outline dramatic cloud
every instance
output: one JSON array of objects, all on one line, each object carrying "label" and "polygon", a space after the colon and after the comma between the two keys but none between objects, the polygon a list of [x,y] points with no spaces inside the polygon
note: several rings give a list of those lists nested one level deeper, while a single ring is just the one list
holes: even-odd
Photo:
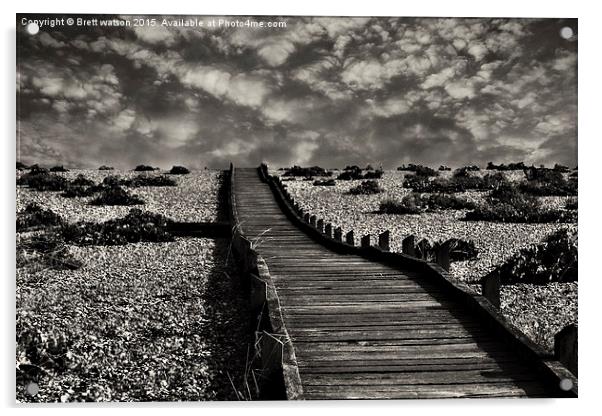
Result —
[{"label": "dramatic cloud", "polygon": [[271,28],[158,26],[84,29],[45,28],[36,36],[18,32],[19,156],[26,163],[60,164],[93,167],[104,163],[128,168],[139,162],[165,166],[180,163],[196,167],[225,167],[231,161],[241,165],[254,165],[264,161],[278,165],[317,164],[329,167],[370,163],[390,168],[402,163],[457,164],[522,161],[538,164],[577,164],[577,37],[567,40],[558,35],[562,27],[569,26],[578,33],[575,19],[489,19],[269,17],[269,21],[286,21],[286,27]]}]

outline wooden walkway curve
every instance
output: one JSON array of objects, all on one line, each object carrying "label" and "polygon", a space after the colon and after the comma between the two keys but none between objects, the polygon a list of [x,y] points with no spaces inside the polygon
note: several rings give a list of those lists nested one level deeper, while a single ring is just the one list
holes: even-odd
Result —
[{"label": "wooden walkway curve", "polygon": [[243,235],[252,241],[266,263],[279,296],[283,317],[294,347],[305,399],[355,399],[551,396],[535,371],[503,343],[463,306],[447,295],[443,289],[413,273],[375,262],[359,256],[338,254],[317,243],[296,227],[282,212],[268,184],[261,181],[257,169],[236,169],[233,191]]}]

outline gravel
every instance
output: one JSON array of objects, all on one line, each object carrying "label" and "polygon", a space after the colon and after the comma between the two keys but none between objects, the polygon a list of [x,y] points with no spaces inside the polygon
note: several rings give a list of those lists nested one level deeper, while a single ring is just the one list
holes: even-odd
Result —
[{"label": "gravel", "polygon": [[[221,184],[220,176],[221,172],[216,170],[198,170],[186,175],[168,175],[178,183],[176,187],[151,187],[125,188],[130,192],[139,196],[146,202],[140,207],[144,210],[161,214],[176,221],[189,222],[214,222],[218,220],[218,195]],[[125,216],[132,207],[122,206],[92,206],[87,203],[94,197],[78,198],[65,198],[60,196],[60,192],[41,192],[17,187],[17,211],[21,211],[29,202],[36,202],[42,206],[48,208],[62,216],[70,222],[83,221],[101,222],[111,219]],[[109,171],[87,170],[72,170],[68,172],[58,174],[73,180],[79,173],[98,183],[110,175],[118,175],[124,178],[128,178],[139,175],[154,175],[166,173],[166,171],[157,172]],[[22,173],[17,172],[17,177]]]},{"label": "gravel", "polygon": [[[313,182],[300,179],[284,182],[292,195],[302,208],[343,229],[344,233],[353,229],[357,239],[363,235],[370,234],[373,241],[377,241],[378,233],[388,229],[391,233],[391,251],[401,252],[401,240],[408,235],[415,235],[418,239],[425,238],[433,241],[457,238],[474,241],[479,253],[477,259],[452,263],[451,272],[453,276],[465,282],[475,282],[520,249],[540,242],[548,235],[561,228],[574,228],[577,224],[521,224],[461,221],[467,211],[443,211],[413,215],[394,215],[376,214],[380,201],[389,198],[399,200],[412,191],[402,187],[404,172],[386,171],[378,183],[385,189],[384,193],[373,195],[348,195],[346,191],[362,182],[357,180],[351,181],[337,181],[334,187],[313,186]],[[550,208],[563,206],[568,197],[541,197],[542,205]],[[475,202],[481,201],[487,193],[472,191],[457,195]],[[509,172],[515,176],[517,172]]]},{"label": "gravel", "polygon": [[[141,243],[118,247],[72,247],[73,253],[85,261],[85,265],[77,271],[60,271],[48,270],[35,273],[17,268],[17,334],[37,334],[42,351],[55,340],[66,347],[62,355],[66,362],[57,369],[44,360],[40,365],[46,372],[39,376],[39,394],[33,397],[25,394],[23,385],[17,383],[17,400],[42,402],[73,401],[224,400],[237,398],[231,382],[242,390],[247,346],[251,347],[249,313],[234,268],[224,265],[228,250],[228,240],[192,239],[177,238],[173,243]],[[17,363],[27,364],[32,355],[26,352],[22,342],[17,344]]]}]

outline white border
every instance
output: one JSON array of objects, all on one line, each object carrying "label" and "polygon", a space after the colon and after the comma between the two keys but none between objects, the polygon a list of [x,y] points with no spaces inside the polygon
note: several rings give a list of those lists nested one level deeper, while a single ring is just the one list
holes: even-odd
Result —
[{"label": "white border", "polygon": [[[600,371],[599,299],[601,274],[595,262],[598,256],[599,204],[600,148],[600,75],[600,10],[593,2],[553,1],[502,0],[497,2],[475,1],[442,1],[425,0],[402,2],[370,0],[360,4],[349,1],[303,0],[298,2],[270,1],[252,1],[183,2],[146,0],[137,4],[120,0],[103,0],[95,2],[31,0],[24,2],[2,2],[3,63],[0,67],[3,103],[2,122],[4,136],[2,142],[2,165],[5,169],[0,178],[4,199],[2,229],[2,262],[4,266],[2,295],[1,377],[2,407],[14,406],[14,379],[13,366],[14,340],[14,178],[12,169],[15,159],[15,12],[172,14],[257,15],[436,16],[579,17],[579,131],[580,203],[579,215],[581,271],[580,310],[580,398],[576,400],[447,400],[431,401],[260,403],[207,403],[178,405],[177,412],[235,414],[263,414],[267,411],[281,414],[294,415],[326,411],[332,413],[336,407],[346,414],[363,414],[374,409],[381,413],[417,412],[451,415],[483,414],[494,415],[527,411],[555,415],[579,414],[594,406],[599,395]],[[99,414],[107,411],[123,414],[133,411],[135,407],[142,407],[148,414],[163,414],[170,404],[94,406],[84,410]],[[63,414],[65,406],[11,407],[9,413]],[[84,409],[69,406],[79,413]]]}]

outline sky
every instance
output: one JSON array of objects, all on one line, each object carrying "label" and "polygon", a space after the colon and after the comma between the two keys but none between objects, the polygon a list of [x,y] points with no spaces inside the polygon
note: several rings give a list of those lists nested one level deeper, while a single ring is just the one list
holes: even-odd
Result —
[{"label": "sky", "polygon": [[[315,165],[331,168],[352,164],[381,166],[387,169],[409,163],[452,166],[523,161],[527,163],[577,165],[577,21],[573,19],[275,17],[251,17],[255,21],[283,21],[287,28],[211,27],[177,27],[158,25],[154,27],[44,27],[35,35],[28,35],[17,16],[17,159],[23,162],[96,169],[101,163],[126,169],[142,163],[167,168],[177,164],[195,168],[226,168],[231,161],[237,166],[255,166],[264,161],[274,166]],[[571,27],[575,35],[567,39],[560,35],[562,27]],[[153,16],[159,23],[188,17]],[[205,23],[215,17],[194,16]],[[241,16],[225,19],[245,21]]]}]

